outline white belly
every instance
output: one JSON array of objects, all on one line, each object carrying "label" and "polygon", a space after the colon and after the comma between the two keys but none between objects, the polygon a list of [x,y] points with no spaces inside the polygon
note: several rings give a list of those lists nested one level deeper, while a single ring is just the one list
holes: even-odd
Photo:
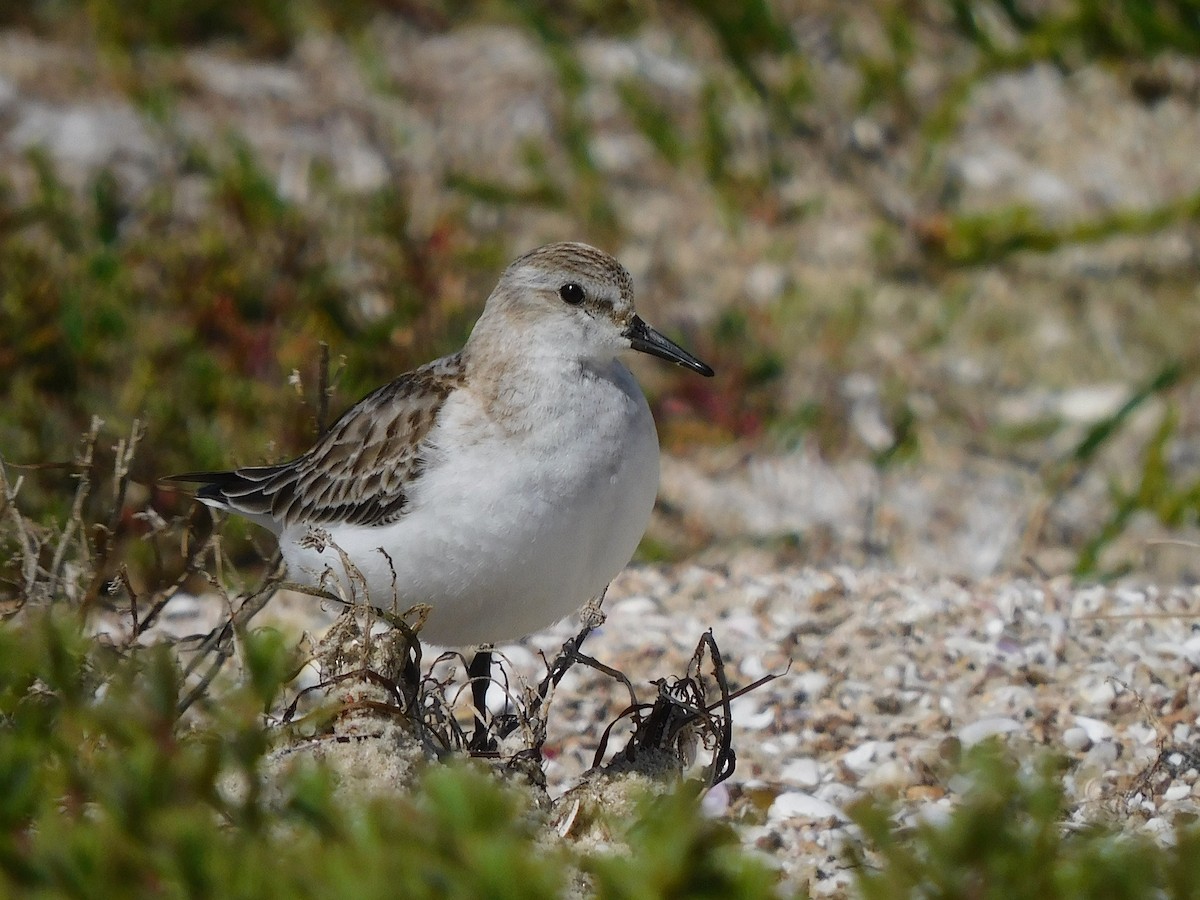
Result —
[{"label": "white belly", "polygon": [[298,546],[308,527],[290,528],[281,535],[281,545],[292,579],[317,583],[362,599],[380,607],[403,610],[419,602],[432,608],[422,637],[435,644],[455,646],[512,640],[554,623],[599,594],[629,561],[648,524],[658,485],[659,451],[653,420],[639,387],[624,367],[617,362],[606,377],[571,383],[548,404],[540,404],[528,429],[510,432],[484,414],[470,396],[448,400],[439,420],[425,474],[415,483],[408,512],[396,523],[378,527],[325,527],[363,577],[348,577],[337,550]]}]

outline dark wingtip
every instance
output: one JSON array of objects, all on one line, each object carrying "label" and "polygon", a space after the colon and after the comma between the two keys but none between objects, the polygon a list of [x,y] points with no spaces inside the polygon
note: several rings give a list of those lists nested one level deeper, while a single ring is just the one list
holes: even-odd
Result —
[{"label": "dark wingtip", "polygon": [[199,485],[194,494],[197,499],[224,502],[228,501],[223,490],[238,483],[240,479],[237,473],[232,471],[220,472],[209,471],[207,472],[193,472],[164,476],[157,480],[161,483],[190,484]]},{"label": "dark wingtip", "polygon": [[162,482],[196,483],[205,484],[219,480],[221,476],[228,473],[212,472],[192,472],[179,474],[162,476],[157,481]]}]

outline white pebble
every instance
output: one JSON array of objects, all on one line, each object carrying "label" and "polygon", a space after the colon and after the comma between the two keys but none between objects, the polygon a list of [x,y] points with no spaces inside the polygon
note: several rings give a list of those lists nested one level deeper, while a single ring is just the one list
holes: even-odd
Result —
[{"label": "white pebble", "polygon": [[959,731],[958,737],[964,745],[969,747],[991,736],[1016,732],[1022,730],[1021,724],[1012,718],[1004,717],[992,717],[983,719],[962,727]]},{"label": "white pebble", "polygon": [[791,761],[783,769],[780,774],[781,780],[786,783],[802,787],[814,787],[820,783],[820,769],[818,763],[813,758],[800,758]]},{"label": "white pebble", "polygon": [[760,657],[756,655],[750,655],[741,660],[738,664],[738,668],[742,677],[749,680],[756,680],[769,673]]},{"label": "white pebble", "polygon": [[635,595],[620,600],[613,604],[605,612],[615,616],[619,616],[628,621],[632,622],[644,616],[661,614],[662,610],[661,604],[649,597],[642,595]]},{"label": "white pebble", "polygon": [[1163,796],[1165,801],[1172,802],[1184,799],[1190,795],[1192,791],[1192,787],[1182,782],[1176,781],[1168,787]]},{"label": "white pebble", "polygon": [[871,771],[866,773],[859,782],[859,786],[865,789],[906,786],[912,782],[911,772],[909,768],[896,759],[886,759]]},{"label": "white pebble", "polygon": [[1118,758],[1119,754],[1119,747],[1114,741],[1103,741],[1094,745],[1087,753],[1086,762],[1103,770],[1111,768]]},{"label": "white pebble", "polygon": [[867,741],[842,756],[841,762],[849,769],[856,774],[861,775],[871,770],[874,766],[873,762],[876,750],[876,741]]},{"label": "white pebble", "polygon": [[1158,737],[1158,733],[1153,727],[1139,723],[1132,723],[1127,730],[1127,734],[1134,742],[1149,746],[1157,744]]},{"label": "white pebble", "polygon": [[1166,836],[1173,830],[1171,825],[1165,818],[1159,817],[1155,817],[1146,821],[1142,828],[1143,832],[1155,836]]},{"label": "white pebble", "polygon": [[1182,645],[1178,650],[1179,654],[1193,667],[1200,667],[1200,634],[1191,637],[1186,641]]},{"label": "white pebble", "polygon": [[841,810],[829,803],[806,793],[790,791],[777,796],[768,811],[768,821],[778,822],[783,820],[795,818],[848,820]]},{"label": "white pebble", "polygon": [[1112,683],[1106,680],[1083,690],[1081,693],[1085,701],[1095,706],[1109,706],[1116,697],[1117,690]]},{"label": "white pebble", "polygon": [[815,671],[808,671],[795,676],[801,691],[810,698],[815,699],[823,695],[829,683],[829,676],[823,673]]},{"label": "white pebble", "polygon": [[765,729],[774,722],[776,710],[771,706],[763,707],[752,695],[746,695],[734,700],[730,706],[734,724],[738,727],[753,731]]},{"label": "white pebble", "polygon": [[819,786],[812,792],[813,796],[840,809],[854,802],[859,796],[859,791],[855,788],[836,780],[827,782]]},{"label": "white pebble", "polygon": [[722,782],[706,792],[701,803],[701,810],[704,815],[711,818],[719,818],[724,816],[728,811],[730,803],[730,796],[727,786],[728,782]]},{"label": "white pebble", "polygon": [[170,601],[163,610],[162,617],[168,619],[179,619],[191,617],[199,614],[202,607],[201,599],[195,595],[183,593],[178,593],[172,597]]},{"label": "white pebble", "polygon": [[1114,738],[1114,730],[1111,725],[1101,720],[1084,716],[1076,716],[1075,721],[1077,726],[1084,729],[1091,742],[1096,743]]},{"label": "white pebble", "polygon": [[919,821],[938,827],[947,825],[951,819],[953,808],[949,798],[942,798],[932,803],[922,804],[916,808],[915,818]]},{"label": "white pebble", "polygon": [[1062,740],[1065,747],[1074,752],[1080,752],[1085,751],[1091,747],[1093,743],[1085,729],[1081,727],[1073,727],[1066,729],[1063,733]]}]

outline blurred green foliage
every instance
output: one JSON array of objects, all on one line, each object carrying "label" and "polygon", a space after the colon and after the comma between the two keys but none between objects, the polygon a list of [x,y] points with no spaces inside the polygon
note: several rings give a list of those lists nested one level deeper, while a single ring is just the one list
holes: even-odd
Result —
[{"label": "blurred green foliage", "polygon": [[[969,0],[947,0],[958,28],[994,60],[1013,63],[1045,58],[1064,63],[1091,58],[1145,58],[1166,51],[1194,54],[1200,51],[1200,8],[1194,0],[1072,0],[1068,2],[1043,4],[1010,0],[986,0],[980,3]],[[1008,41],[998,40],[992,29],[996,24],[1019,37],[1015,47]]]},{"label": "blurred green foliage", "polygon": [[[1076,566],[1076,574],[1089,577],[1101,572],[1100,561],[1104,551],[1125,529],[1134,515],[1140,512],[1148,513],[1164,526],[1174,528],[1200,521],[1200,478],[1187,479],[1173,476],[1169,459],[1169,444],[1178,438],[1179,418],[1177,406],[1169,398],[1169,392],[1184,376],[1183,366],[1173,364],[1168,366],[1146,386],[1134,393],[1118,411],[1092,428],[1062,471],[1062,478],[1071,477],[1119,431],[1123,422],[1150,399],[1168,397],[1158,425],[1149,441],[1144,447],[1138,469],[1131,473],[1137,480],[1132,484],[1111,483],[1109,487],[1112,512],[1082,548]],[[1101,573],[1109,576],[1124,574],[1128,565],[1117,570]]]},{"label": "blurred green foliage", "polygon": [[[209,160],[197,151],[191,167],[210,180],[209,199],[195,218],[176,214],[178,184],[164,183],[136,210],[120,209],[108,174],[100,175],[82,201],[60,184],[50,164],[37,153],[30,157],[40,189],[32,203],[18,204],[0,182],[0,364],[9,375],[0,381],[0,443],[9,462],[40,463],[65,460],[93,414],[122,427],[137,416],[148,420],[152,439],[139,461],[138,478],[148,482],[174,471],[258,461],[302,450],[314,435],[318,339],[328,340],[338,352],[352,345],[356,352],[340,374],[342,404],[434,353],[447,351],[464,339],[469,314],[428,303],[429,283],[419,251],[393,236],[401,210],[386,192],[362,204],[363,242],[386,231],[389,243],[371,260],[392,286],[392,303],[376,315],[355,314],[355,288],[337,280],[330,261],[331,226],[281,199],[244,144],[232,140],[226,160]],[[299,397],[286,381],[289,370],[298,370],[308,391]],[[422,331],[422,347],[411,347],[411,330]]]},{"label": "blurred green foliage", "polygon": [[944,232],[926,245],[932,256],[955,266],[973,266],[998,261],[1022,251],[1048,252],[1073,244],[1097,242],[1114,236],[1152,233],[1176,224],[1200,222],[1200,196],[1193,195],[1183,197],[1161,206],[1146,210],[1123,210],[1070,226],[1050,227],[1040,222],[1033,210],[1021,206],[986,215],[966,215],[949,217]]},{"label": "blurred green foliage", "polygon": [[291,669],[288,648],[269,630],[244,635],[245,684],[207,700],[205,717],[185,725],[177,719],[181,682],[174,653],[162,646],[122,654],[80,631],[78,621],[56,609],[40,610],[0,626],[0,895],[47,897],[135,897],[558,898],[574,871],[591,871],[599,898],[731,896],[769,898],[773,879],[741,850],[728,827],[700,817],[693,792],[644,803],[628,821],[612,823],[615,831],[631,835],[630,853],[589,858],[538,839],[539,813],[482,771],[463,766],[433,766],[413,796],[351,799],[338,793],[329,773],[317,766],[297,767],[263,792],[259,778],[273,739],[260,717]]},{"label": "blurred green foliage", "polygon": [[325,0],[251,0],[237,4],[220,0],[42,0],[23,3],[18,0],[0,1],[0,25],[15,25],[53,34],[77,34],[86,30],[111,50],[136,50],[196,44],[216,40],[234,41],[253,54],[279,55],[289,51],[307,29],[317,26],[336,29],[354,28],[365,24],[372,14],[394,7],[385,0],[348,0],[342,3]]},{"label": "blurred green foliage", "polygon": [[851,811],[852,820],[863,830],[863,845],[852,849],[858,892],[866,900],[898,900],[902,898],[974,898],[980,900],[1138,900],[1162,897],[1183,898],[1200,896],[1200,830],[1193,825],[1177,827],[1166,847],[1148,837],[1120,833],[1114,825],[1067,825],[1061,762],[1047,756],[1022,764],[998,742],[986,742],[973,748],[965,757],[959,777],[965,780],[960,802],[942,818],[927,819],[910,828],[898,829],[891,805],[873,798],[860,802]]},{"label": "blurred green foliage", "polygon": [[[630,850],[617,854],[551,846],[537,837],[541,815],[482,771],[460,766],[433,766],[410,797],[353,798],[339,792],[330,774],[319,766],[297,766],[264,791],[259,777],[273,737],[262,723],[261,711],[276,697],[291,663],[288,648],[272,631],[248,632],[243,639],[244,682],[205,702],[203,715],[179,722],[180,675],[172,652],[151,646],[122,654],[80,631],[77,619],[56,609],[34,611],[0,626],[0,893],[6,896],[73,897],[207,896],[555,898],[583,872],[597,898],[777,897],[771,872],[745,852],[728,826],[699,815],[692,790],[643,801],[629,818],[610,823]],[[898,828],[895,808],[885,800],[864,798],[849,810],[862,840],[848,848],[857,894],[867,900],[918,897],[1060,900],[1095,898],[1195,897],[1200,891],[1200,830],[1181,825],[1165,845],[1103,825],[1067,825],[1062,760],[1045,757],[1021,764],[998,742],[984,742],[942,774],[959,780],[959,802],[943,816]]]},{"label": "blurred green foliage", "polygon": [[687,898],[777,897],[774,873],[759,860],[753,859],[743,847],[736,833],[726,822],[697,816],[695,792],[684,789],[667,795],[642,800],[632,821],[616,823],[623,838],[630,846],[644,850],[629,857],[616,854],[596,854],[584,862],[584,869],[590,874],[597,897],[655,900],[659,898]]}]

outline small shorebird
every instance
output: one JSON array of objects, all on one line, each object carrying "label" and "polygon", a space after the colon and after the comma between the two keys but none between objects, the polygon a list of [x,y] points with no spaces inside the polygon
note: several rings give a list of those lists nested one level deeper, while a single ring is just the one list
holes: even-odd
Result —
[{"label": "small shorebird", "polygon": [[582,243],[554,243],[520,256],[503,272],[463,350],[400,376],[362,399],[331,426],[306,454],[281,464],[175,476],[174,480],[202,483],[196,497],[206,504],[245,516],[275,532],[291,578],[384,608],[431,607],[420,637],[443,647],[487,644],[516,639],[556,622],[599,595],[629,561],[647,526],[658,488],[659,450],[655,425],[642,391],[618,355],[631,349],[660,357],[708,377],[712,369],[647,325],[634,311],[631,276],[613,257]]}]

